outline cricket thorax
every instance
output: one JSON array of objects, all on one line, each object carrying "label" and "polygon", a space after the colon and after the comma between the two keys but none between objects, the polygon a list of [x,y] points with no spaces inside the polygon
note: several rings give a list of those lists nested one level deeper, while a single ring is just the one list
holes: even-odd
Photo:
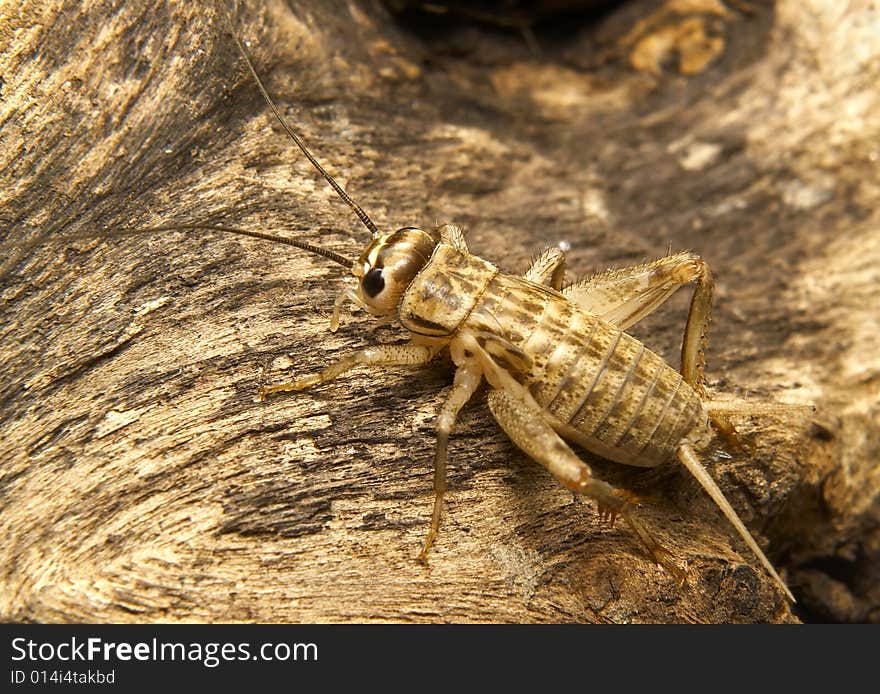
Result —
[{"label": "cricket thorax", "polygon": [[455,333],[480,300],[485,289],[500,271],[489,262],[441,242],[436,248],[430,260],[420,272],[403,295],[399,309],[399,320],[404,327],[416,334],[430,336],[448,336]]},{"label": "cricket thorax", "polygon": [[378,232],[351,269],[353,273],[359,279],[358,302],[375,315],[390,315],[396,311],[401,296],[419,272],[428,262],[439,240],[437,233],[410,227],[400,229],[391,233]]}]

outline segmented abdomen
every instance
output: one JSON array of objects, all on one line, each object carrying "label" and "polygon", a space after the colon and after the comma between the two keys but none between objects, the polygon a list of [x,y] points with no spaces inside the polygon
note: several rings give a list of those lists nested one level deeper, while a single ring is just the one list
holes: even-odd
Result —
[{"label": "segmented abdomen", "polygon": [[532,285],[514,277],[500,275],[490,283],[466,324],[469,328],[478,326],[483,335],[497,335],[499,345],[506,343],[511,354],[507,360],[502,352],[499,359],[556,421],[577,431],[578,442],[607,457],[632,464],[653,465],[673,456],[680,440],[696,427],[704,424],[705,416],[700,398],[675,369],[637,340],[603,319],[583,311],[554,292]]}]

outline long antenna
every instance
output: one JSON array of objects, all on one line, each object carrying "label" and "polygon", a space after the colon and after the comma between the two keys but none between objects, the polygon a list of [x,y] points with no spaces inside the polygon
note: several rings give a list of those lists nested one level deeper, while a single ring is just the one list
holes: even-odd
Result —
[{"label": "long antenna", "polygon": [[140,232],[159,232],[180,230],[205,231],[216,231],[272,241],[278,243],[295,247],[324,257],[348,268],[352,268],[355,262],[340,254],[299,240],[267,233],[223,226],[214,226],[195,224],[191,225],[176,225],[164,227],[155,227],[136,230]]},{"label": "long antenna", "polygon": [[309,161],[330,185],[344,202],[352,209],[366,228],[374,235],[378,233],[378,228],[366,213],[345,191],[328,172],[324,169],[297,134],[288,124],[279,111],[262,82],[255,69],[253,63],[242,42],[238,37],[230,15],[223,1],[219,0],[217,4],[225,20],[240,53],[261,94],[276,118],[289,137],[293,140]]},{"label": "long antenna", "polygon": [[82,239],[103,239],[132,235],[137,235],[175,231],[213,231],[252,237],[291,246],[319,255],[348,268],[353,267],[354,261],[338,253],[299,240],[267,233],[224,226],[215,226],[207,224],[181,224],[152,227],[115,229],[103,234],[92,232],[77,233],[58,236],[48,239],[40,239],[31,241],[13,242],[3,245],[7,247],[28,248],[43,244],[48,241],[55,242],[63,242]]}]

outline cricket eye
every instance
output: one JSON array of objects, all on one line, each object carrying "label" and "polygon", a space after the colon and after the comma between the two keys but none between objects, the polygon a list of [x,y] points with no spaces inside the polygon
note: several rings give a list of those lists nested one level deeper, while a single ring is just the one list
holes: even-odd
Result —
[{"label": "cricket eye", "polygon": [[366,273],[361,282],[362,289],[364,293],[368,298],[373,299],[381,293],[385,287],[385,282],[381,268],[373,268]]}]

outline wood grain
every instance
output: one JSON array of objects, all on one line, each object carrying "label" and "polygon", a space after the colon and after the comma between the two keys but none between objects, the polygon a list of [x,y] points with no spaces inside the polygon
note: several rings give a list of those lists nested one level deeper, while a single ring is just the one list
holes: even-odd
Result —
[{"label": "wood grain", "polygon": [[[471,250],[514,272],[545,245],[568,243],[570,272],[579,275],[690,247],[709,261],[719,282],[707,375],[716,394],[817,403],[815,418],[763,418],[743,423],[756,453],[708,460],[708,467],[800,599],[793,613],[699,487],[674,463],[647,472],[589,459],[598,475],[641,496],[643,519],[690,572],[684,588],[646,558],[624,525],[609,528],[506,441],[479,397],[463,414],[450,448],[449,490],[442,531],[427,568],[415,562],[431,511],[433,417],[452,374],[444,361],[421,370],[358,374],[306,392],[257,401],[259,385],[314,370],[359,345],[398,342],[404,333],[352,313],[335,335],[326,330],[333,301],[346,285],[338,268],[296,250],[215,234],[168,233],[99,240],[58,240],[61,235],[206,221],[292,235],[353,255],[366,239],[362,228],[279,131],[243,70],[223,21],[208,4],[27,1],[1,15],[0,223],[5,228],[0,331],[0,619],[16,621],[585,622],[880,620],[880,545],[877,327],[879,258],[880,26],[868,3],[813,0],[698,15],[723,39],[724,50],[698,73],[684,75],[674,62],[633,69],[631,34],[687,19],[661,4],[630,6],[556,40],[539,35],[540,55],[516,34],[466,25],[415,34],[377,3],[247,2],[234,17],[271,92],[328,168],[383,228],[454,221],[468,226]],[[632,332],[675,362],[687,299],[683,292]]]}]

